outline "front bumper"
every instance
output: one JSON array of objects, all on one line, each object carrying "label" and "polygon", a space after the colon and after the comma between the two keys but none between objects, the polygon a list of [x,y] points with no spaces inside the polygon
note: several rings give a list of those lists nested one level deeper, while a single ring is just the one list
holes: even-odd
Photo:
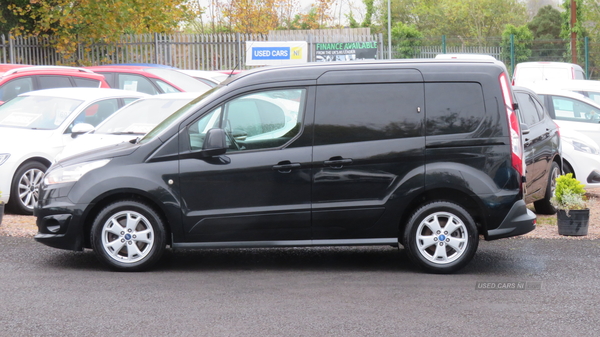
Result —
[{"label": "front bumper", "polygon": [[536,228],[536,215],[526,207],[524,200],[519,200],[513,205],[508,214],[497,229],[488,230],[484,236],[486,240],[493,240],[515,236],[522,235],[532,231]]},{"label": "front bumper", "polygon": [[81,222],[81,212],[75,205],[71,206],[63,206],[59,207],[47,207],[42,208],[36,207],[33,214],[37,217],[36,223],[38,228],[38,232],[34,238],[36,241],[55,248],[79,251],[83,250],[85,244],[83,233],[83,226]]}]

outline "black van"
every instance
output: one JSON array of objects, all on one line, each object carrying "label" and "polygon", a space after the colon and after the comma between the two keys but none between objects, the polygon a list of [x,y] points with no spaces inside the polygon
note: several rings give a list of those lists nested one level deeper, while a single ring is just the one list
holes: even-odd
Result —
[{"label": "black van", "polygon": [[523,234],[535,229],[535,216],[523,202],[524,161],[519,122],[514,110],[512,90],[503,64],[496,61],[409,60],[342,63],[322,63],[256,69],[228,80],[180,109],[140,140],[68,158],[52,166],[46,174],[35,213],[39,232],[34,239],[47,245],[70,250],[94,249],[102,262],[117,270],[143,270],[156,263],[167,246],[175,248],[207,248],[361,245],[402,245],[417,264],[430,272],[449,273],[466,265],[476,253],[480,234],[490,240]]}]

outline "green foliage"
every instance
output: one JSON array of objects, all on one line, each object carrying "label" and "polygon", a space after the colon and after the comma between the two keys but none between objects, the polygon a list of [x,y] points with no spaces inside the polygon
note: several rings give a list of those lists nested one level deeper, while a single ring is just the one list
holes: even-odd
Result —
[{"label": "green foliage", "polygon": [[416,54],[418,51],[417,47],[422,46],[422,40],[423,34],[417,30],[417,28],[413,25],[406,25],[399,21],[392,29],[392,37],[393,43],[397,48],[397,52],[401,55],[396,55],[397,57],[402,58],[413,58],[417,56]]},{"label": "green foliage", "polygon": [[[413,25],[425,36],[458,36],[461,40],[474,39],[481,45],[490,45],[489,37],[496,37],[500,36],[506,24],[520,26],[526,23],[528,18],[525,4],[519,0],[392,0],[391,7],[392,22],[402,22],[407,25]],[[379,21],[387,25],[387,1],[380,1]]]},{"label": "green foliage", "polygon": [[527,25],[533,35],[535,40],[548,42],[536,42],[535,46],[532,50],[531,58],[535,60],[562,61],[565,48],[565,41],[561,37],[561,27],[555,23],[562,22],[561,13],[557,9],[550,5],[546,6],[541,8],[536,15]]},{"label": "green foliage", "polygon": [[361,25],[363,27],[370,27],[372,24],[372,18],[374,14],[375,10],[375,0],[362,0],[366,8],[366,11],[364,19]]},{"label": "green foliage", "polygon": [[587,201],[585,197],[586,192],[584,186],[580,181],[573,177],[572,173],[567,173],[566,175],[562,175],[556,178],[556,188],[554,196],[551,201],[559,209],[569,210],[574,209],[583,209],[587,208]]},{"label": "green foliage", "polygon": [[79,0],[75,2],[71,0],[30,0],[31,5],[21,6],[17,4],[8,4],[7,9],[22,22],[34,22],[33,27],[25,24],[12,27],[11,32],[16,35],[53,36],[53,46],[66,60],[78,49],[78,43],[85,43],[99,42],[113,43],[118,41],[123,33],[169,33],[175,31],[181,22],[188,20],[197,14],[186,5],[186,0],[116,0],[107,1],[87,0]]},{"label": "green foliage", "polygon": [[[583,39],[587,34],[584,28],[583,23],[585,19],[584,14],[585,10],[583,0],[575,0],[576,10],[576,21],[574,26],[571,25],[571,0],[564,0],[562,6],[565,10],[562,14],[562,23],[560,37],[568,41],[571,41],[571,33],[575,32],[577,34],[576,49],[578,60],[583,57],[583,50],[584,46]],[[566,43],[566,51],[564,57],[570,61],[573,53],[571,49],[571,43]]]},{"label": "green foliage", "polygon": [[528,61],[532,53],[531,47],[533,39],[533,35],[526,25],[516,27],[510,24],[507,24],[502,34],[502,53],[501,58],[507,60],[511,60],[511,35],[514,36],[514,47],[515,63]]}]

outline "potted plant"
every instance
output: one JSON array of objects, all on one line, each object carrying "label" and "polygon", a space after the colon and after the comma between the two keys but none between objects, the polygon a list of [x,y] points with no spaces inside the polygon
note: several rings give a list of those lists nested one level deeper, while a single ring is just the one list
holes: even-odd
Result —
[{"label": "potted plant", "polygon": [[557,222],[559,235],[565,235],[582,236],[588,234],[589,216],[589,210],[586,196],[584,186],[580,181],[573,177],[572,173],[567,173],[556,178],[556,187],[554,196],[552,200],[553,205],[557,208]]}]

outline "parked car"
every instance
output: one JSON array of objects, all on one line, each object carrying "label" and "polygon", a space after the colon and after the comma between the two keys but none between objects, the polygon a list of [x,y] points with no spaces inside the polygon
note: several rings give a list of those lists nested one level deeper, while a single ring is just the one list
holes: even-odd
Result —
[{"label": "parked car", "polygon": [[76,139],[65,146],[61,153],[56,156],[56,160],[75,155],[87,151],[94,151],[99,148],[125,142],[143,136],[171,114],[200,95],[196,93],[184,92],[178,93],[162,94],[145,97],[135,101],[121,108],[96,127],[89,124],[83,123],[76,125],[73,129],[73,133],[84,133],[76,137]]},{"label": "parked car", "polygon": [[559,89],[571,91],[581,94],[586,97],[600,104],[600,81],[594,80],[573,80],[569,81],[549,81],[542,83],[550,89]]},{"label": "parked car", "polygon": [[0,77],[0,105],[9,100],[15,97],[19,94],[35,90],[54,88],[79,87],[110,88],[102,75],[93,73],[92,71],[80,68],[57,66],[20,66],[12,67],[9,65],[5,65],[4,69],[8,69]]},{"label": "parked car", "polygon": [[522,128],[526,167],[526,184],[525,203],[534,203],[536,214],[553,214],[557,211],[550,201],[554,194],[556,179],[561,173],[562,160],[561,155],[561,145],[558,127],[544,108],[537,95],[532,90],[522,87],[512,87],[519,105],[517,110]]},{"label": "parked car", "polygon": [[104,76],[110,87],[120,89],[137,91],[153,95],[162,93],[191,92],[203,93],[212,87],[174,69],[161,67],[149,66],[102,65],[104,66],[98,66],[86,67],[86,68]]},{"label": "parked car", "polygon": [[567,128],[578,131],[593,139],[596,143],[600,144],[600,104],[578,93],[566,90],[555,89],[544,85],[545,86],[532,86],[531,89],[536,92],[544,104],[549,114],[561,128]]},{"label": "parked car", "polygon": [[44,173],[64,146],[73,140],[71,133],[74,126],[83,122],[93,125],[98,124],[124,105],[147,95],[142,93],[112,89],[86,88],[59,88],[28,92],[18,96],[0,107],[0,189],[3,193],[1,201],[7,202],[7,208],[19,214],[31,214],[38,198],[38,188]]},{"label": "parked car", "polygon": [[231,75],[223,74],[222,72],[214,71],[189,70],[180,69],[179,71],[191,76],[200,81],[212,87],[214,87],[229,77]]},{"label": "parked car", "polygon": [[577,131],[571,129],[567,127],[560,129],[562,143],[563,165],[563,173],[570,173],[588,188],[595,188],[600,187],[600,146],[590,138]]},{"label": "parked car", "polygon": [[35,210],[38,228],[37,241],[56,248],[78,250],[91,247],[103,263],[116,270],[133,271],[151,268],[161,257],[166,248],[216,248],[357,245],[402,245],[416,264],[431,272],[446,273],[458,270],[474,257],[481,234],[487,241],[524,234],[535,228],[535,214],[528,209],[523,199],[524,160],[519,119],[515,113],[512,89],[504,65],[496,61],[403,60],[399,61],[341,62],[258,68],[233,77],[167,118],[138,142],[128,142],[56,162],[46,173]]},{"label": "parked car", "polygon": [[586,79],[585,73],[580,65],[561,62],[521,62],[516,65],[513,74],[513,85],[518,86],[527,86],[541,83],[545,81],[557,81],[578,80],[582,80]]}]

